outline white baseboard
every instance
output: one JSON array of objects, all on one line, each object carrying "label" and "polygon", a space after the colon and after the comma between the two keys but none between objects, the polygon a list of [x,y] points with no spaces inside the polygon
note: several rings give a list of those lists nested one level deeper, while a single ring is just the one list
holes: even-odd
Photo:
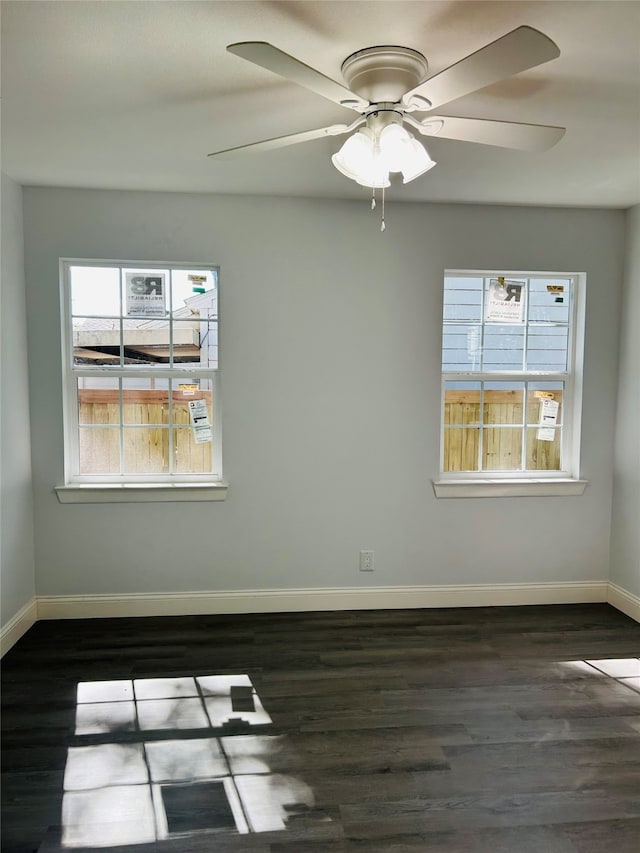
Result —
[{"label": "white baseboard", "polygon": [[177,593],[144,593],[105,595],[40,596],[29,601],[3,628],[0,634],[0,651],[3,656],[38,619],[57,619],[222,614],[422,608],[473,607],[607,602],[640,623],[640,598],[612,583],[603,580],[572,582],[433,586],[257,590]]},{"label": "white baseboard", "polygon": [[607,599],[608,603],[615,607],[636,621],[640,622],[640,597],[634,595],[616,584],[609,581]]},{"label": "white baseboard", "polygon": [[50,619],[251,613],[414,608],[435,608],[603,602],[607,601],[608,582],[604,581],[438,586],[249,590],[179,593],[141,593],[114,595],[50,596],[38,597],[38,619]]},{"label": "white baseboard", "polygon": [[38,616],[37,611],[37,602],[36,598],[31,598],[0,631],[0,657],[4,655],[26,632],[37,620]]}]

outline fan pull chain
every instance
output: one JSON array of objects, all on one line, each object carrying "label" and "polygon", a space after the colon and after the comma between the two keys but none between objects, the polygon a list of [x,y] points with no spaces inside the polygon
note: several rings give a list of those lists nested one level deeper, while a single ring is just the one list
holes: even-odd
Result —
[{"label": "fan pull chain", "polygon": [[376,206],[375,191],[375,187],[372,187],[371,209],[371,210],[375,210]]},{"label": "fan pull chain", "polygon": [[384,232],[386,228],[385,219],[385,189],[383,186],[382,191],[382,200],[381,219],[381,223],[380,232]]}]

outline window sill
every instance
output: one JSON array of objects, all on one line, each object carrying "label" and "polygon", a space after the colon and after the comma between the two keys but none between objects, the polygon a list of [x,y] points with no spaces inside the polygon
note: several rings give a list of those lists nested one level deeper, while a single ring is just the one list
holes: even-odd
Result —
[{"label": "window sill", "polygon": [[541,497],[582,495],[587,485],[587,480],[567,479],[543,479],[501,480],[450,480],[432,481],[436,498],[527,497],[539,496]]},{"label": "window sill", "polygon": [[228,483],[217,483],[148,483],[127,484],[115,483],[93,484],[75,484],[55,487],[59,503],[88,503],[177,502],[222,501],[226,499]]}]

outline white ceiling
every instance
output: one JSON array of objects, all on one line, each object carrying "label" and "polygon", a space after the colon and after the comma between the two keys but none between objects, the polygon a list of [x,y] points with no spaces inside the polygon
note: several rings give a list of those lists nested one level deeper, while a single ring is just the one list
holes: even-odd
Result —
[{"label": "white ceiling", "polygon": [[2,168],[9,176],[26,185],[361,198],[369,192],[336,172],[329,159],[345,138],[332,137],[228,161],[206,159],[209,152],[285,134],[352,121],[354,113],[225,51],[226,44],[241,41],[268,41],[340,82],[342,59],[358,49],[377,44],[401,44],[426,54],[432,75],[523,23],[543,31],[560,47],[560,58],[447,105],[442,114],[566,126],[566,136],[547,153],[527,153],[435,138],[425,142],[437,167],[408,185],[394,185],[388,193],[397,200],[626,207],[640,202],[640,2],[488,2],[484,0],[428,2],[338,0],[271,2],[194,2],[6,1],[2,2]]}]

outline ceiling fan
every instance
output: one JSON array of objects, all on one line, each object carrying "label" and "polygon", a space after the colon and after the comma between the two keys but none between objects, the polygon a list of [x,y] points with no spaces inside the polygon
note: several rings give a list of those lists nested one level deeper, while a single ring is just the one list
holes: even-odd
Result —
[{"label": "ceiling fan", "polygon": [[[489,85],[558,57],[560,52],[554,42],[538,30],[527,26],[520,26],[440,72],[425,80],[428,66],[426,58],[414,49],[398,46],[376,46],[359,50],[346,58],[340,67],[347,86],[337,82],[267,42],[244,42],[228,45],[228,51],[357,113],[358,117],[351,124],[339,124],[268,139],[214,152],[209,157],[233,156],[279,148],[320,138],[353,133],[331,160],[342,173],[361,184],[372,188],[389,186],[389,173],[402,172],[405,184],[435,165],[424,148],[407,129],[405,124],[420,134],[513,149],[542,151],[557,143],[566,131],[562,127],[447,116],[434,113],[439,107]],[[414,114],[426,114],[418,119]]]}]

